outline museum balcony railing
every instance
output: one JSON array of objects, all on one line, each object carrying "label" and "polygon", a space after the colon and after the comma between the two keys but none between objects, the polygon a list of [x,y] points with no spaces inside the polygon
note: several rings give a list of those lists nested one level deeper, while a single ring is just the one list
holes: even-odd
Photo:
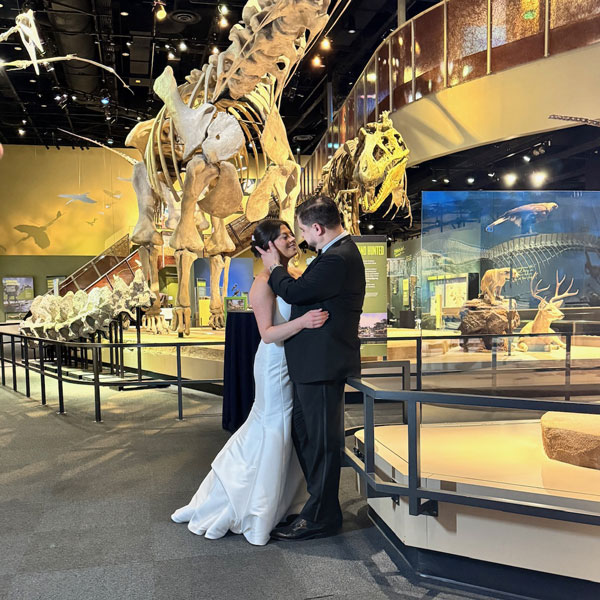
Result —
[{"label": "museum balcony railing", "polygon": [[377,119],[383,110],[392,112],[437,92],[469,81],[564,52],[600,42],[600,2],[596,0],[526,0],[518,2],[509,0],[445,0],[408,21],[388,36],[378,48],[356,82],[346,100],[336,113],[328,117],[328,129],[302,170],[302,197],[313,192],[318,184],[322,168],[337,149],[345,142],[355,137],[362,126]]}]

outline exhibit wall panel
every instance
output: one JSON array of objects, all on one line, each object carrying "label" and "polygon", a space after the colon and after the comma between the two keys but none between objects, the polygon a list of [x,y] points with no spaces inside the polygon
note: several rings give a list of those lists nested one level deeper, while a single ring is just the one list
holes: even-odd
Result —
[{"label": "exhibit wall panel", "polygon": [[[509,69],[431,94],[394,112],[391,118],[410,149],[409,167],[434,158],[498,141],[571,126],[560,121],[547,119],[550,114],[574,115],[595,118],[598,112],[597,99],[600,95],[600,69],[590,69],[591,64],[600,64],[600,43]],[[585,81],[585,93],[572,93],[581,88]]]},{"label": "exhibit wall panel", "polygon": [[[8,277],[33,277],[34,283],[34,295],[45,294],[48,288],[47,277],[63,277],[69,275],[88,262],[94,256],[30,256],[0,256],[0,279]],[[1,302],[0,305],[0,321],[4,321],[6,316]]]},{"label": "exhibit wall panel", "polygon": [[[97,255],[105,249],[106,240],[126,224],[133,227],[137,219],[137,203],[131,182],[132,164],[111,152],[101,148],[86,150],[66,148],[48,149],[38,146],[6,146],[4,156],[0,164],[0,204],[3,216],[0,221],[1,253],[9,255],[63,255],[67,256]],[[137,152],[124,150],[133,157]]]}]

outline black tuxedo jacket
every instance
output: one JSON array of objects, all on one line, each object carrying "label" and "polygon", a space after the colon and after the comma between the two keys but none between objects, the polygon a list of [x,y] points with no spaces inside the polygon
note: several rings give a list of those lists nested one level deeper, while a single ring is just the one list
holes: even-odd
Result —
[{"label": "black tuxedo jacket", "polygon": [[346,236],[328,248],[325,253],[319,255],[313,260],[299,279],[293,279],[284,268],[275,268],[268,281],[274,293],[292,305],[291,320],[313,309],[320,308],[329,312],[329,318],[321,328],[303,330],[285,342],[285,350],[290,376],[293,382],[304,383],[340,380],[352,375],[360,375],[360,344],[358,336],[358,329],[365,291],[365,270],[360,252],[350,236]]}]

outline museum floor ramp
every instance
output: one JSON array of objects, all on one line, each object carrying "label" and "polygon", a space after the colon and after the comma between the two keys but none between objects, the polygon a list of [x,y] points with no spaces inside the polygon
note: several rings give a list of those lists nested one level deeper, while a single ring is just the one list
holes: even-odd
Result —
[{"label": "museum floor ramp", "polygon": [[[330,599],[334,600],[427,599],[447,600],[484,597],[462,591],[433,587],[411,575],[395,558],[394,551],[367,518],[367,502],[357,493],[351,469],[343,471],[340,495],[344,514],[344,528],[337,536],[320,540],[292,543],[273,542],[263,547],[250,546],[241,536],[231,535],[210,542],[169,521],[170,512],[188,502],[228,435],[221,428],[221,397],[185,390],[186,420],[177,422],[176,390],[106,392],[102,423],[93,422],[93,391],[66,383],[67,414],[58,416],[54,386],[48,386],[48,406],[44,406],[5,387],[0,390],[0,600],[129,600]],[[347,406],[346,425],[359,424],[361,406]],[[32,378],[32,395],[39,398],[39,392]]]}]

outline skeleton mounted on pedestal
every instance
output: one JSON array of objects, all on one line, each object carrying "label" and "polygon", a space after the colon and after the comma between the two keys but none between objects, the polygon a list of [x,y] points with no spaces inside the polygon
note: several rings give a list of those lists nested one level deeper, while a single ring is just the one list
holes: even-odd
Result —
[{"label": "skeleton mounted on pedestal", "polygon": [[[196,258],[206,252],[211,258],[211,326],[215,328],[224,326],[222,299],[218,281],[230,261],[226,255],[236,249],[225,228],[225,218],[242,211],[242,189],[238,175],[248,168],[250,147],[257,170],[259,166],[258,144],[265,159],[266,172],[248,199],[246,211],[247,220],[254,222],[267,216],[271,196],[277,199],[282,218],[292,220],[299,191],[300,167],[294,160],[278,108],[283,87],[308,46],[326,25],[329,0],[251,0],[243,9],[243,21],[233,27],[230,33],[231,46],[222,53],[212,55],[202,71],[194,70],[183,85],[177,86],[169,66],[156,81],[153,88],[165,104],[155,119],[137,125],[125,143],[142,151],[144,161],[135,165],[133,181],[137,196],[140,216],[132,237],[133,242],[140,244],[144,268],[151,282],[151,289],[158,289],[157,257],[162,238],[156,227],[157,217],[168,202],[181,200],[181,213],[170,243],[175,252],[179,285],[173,326],[181,333],[189,333],[191,313],[189,291],[190,268]],[[205,244],[199,232],[208,226],[205,215],[211,216],[212,233]]]}]

